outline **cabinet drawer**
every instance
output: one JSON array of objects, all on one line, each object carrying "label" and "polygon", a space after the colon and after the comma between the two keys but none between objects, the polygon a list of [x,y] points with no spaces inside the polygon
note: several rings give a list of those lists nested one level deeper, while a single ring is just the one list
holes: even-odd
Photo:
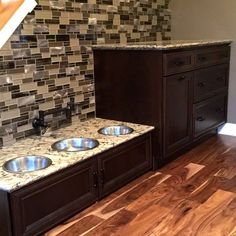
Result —
[{"label": "cabinet drawer", "polygon": [[226,91],[227,91],[228,81],[228,74],[229,68],[227,64],[226,65],[222,65],[211,67],[205,69],[201,69],[195,72],[194,81],[194,101],[197,102],[201,101],[214,95],[219,92]]},{"label": "cabinet drawer", "polygon": [[195,105],[194,114],[194,120],[195,118],[194,125],[194,136],[196,137],[200,135],[205,132],[209,131],[210,129],[214,128],[223,123],[226,121],[226,112],[227,96],[225,95],[223,96],[217,97],[209,100],[205,102]]},{"label": "cabinet drawer", "polygon": [[222,47],[220,48],[213,48],[196,51],[195,56],[195,63],[196,67],[201,67],[201,66],[218,64],[225,63],[229,62],[230,54],[230,47]]},{"label": "cabinet drawer", "polygon": [[194,56],[192,51],[188,51],[190,52],[183,52],[171,53],[167,53],[163,55],[163,71],[164,75],[168,75],[183,72],[188,71],[192,69],[194,65]]},{"label": "cabinet drawer", "polygon": [[54,175],[44,180],[38,182],[16,191],[11,194],[11,205],[14,210],[12,213],[14,233],[15,236],[38,235],[47,229],[76,213],[80,210],[96,201],[97,195],[97,191],[93,185],[94,183],[93,174],[97,167],[94,159],[86,161],[83,163],[68,170]]}]

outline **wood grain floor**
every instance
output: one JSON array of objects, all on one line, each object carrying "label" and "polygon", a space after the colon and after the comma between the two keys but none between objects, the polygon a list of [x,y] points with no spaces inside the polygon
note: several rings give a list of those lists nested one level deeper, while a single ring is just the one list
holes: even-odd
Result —
[{"label": "wood grain floor", "polygon": [[156,172],[150,172],[139,178],[97,203],[93,205],[57,227],[44,234],[44,236],[77,236],[81,235],[90,236],[108,236],[112,235],[121,236],[204,236],[236,236],[236,137],[224,136],[217,136],[210,139],[163,168]]}]

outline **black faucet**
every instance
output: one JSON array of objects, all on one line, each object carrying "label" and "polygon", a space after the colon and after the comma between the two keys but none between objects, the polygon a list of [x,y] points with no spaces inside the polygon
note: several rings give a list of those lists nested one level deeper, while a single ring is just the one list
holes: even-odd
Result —
[{"label": "black faucet", "polygon": [[71,122],[72,118],[72,111],[76,110],[75,109],[75,102],[73,96],[68,103],[66,107],[65,108],[57,109],[55,112],[45,111],[40,110],[39,112],[39,116],[38,117],[33,119],[32,124],[33,128],[37,129],[39,132],[40,136],[46,133],[47,129],[49,128],[49,124],[46,122],[45,121],[45,116],[50,114],[62,112],[65,112],[67,122]]},{"label": "black faucet", "polygon": [[45,116],[45,112],[40,110],[39,112],[39,116],[38,117],[33,119],[32,124],[33,128],[37,129],[39,132],[39,134],[40,136],[46,133],[46,132],[49,127],[48,123],[46,123],[44,118]]}]

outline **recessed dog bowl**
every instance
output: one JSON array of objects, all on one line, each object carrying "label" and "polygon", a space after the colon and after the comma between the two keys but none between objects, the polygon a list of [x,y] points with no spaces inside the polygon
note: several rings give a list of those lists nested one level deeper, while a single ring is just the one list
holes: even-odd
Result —
[{"label": "recessed dog bowl", "polygon": [[39,170],[44,169],[50,166],[52,163],[51,159],[50,159],[46,157],[42,156],[28,155],[30,156],[26,156],[15,158],[5,162],[3,166],[3,169],[6,171],[13,173],[22,173],[31,172]]},{"label": "recessed dog bowl", "polygon": [[131,128],[127,126],[123,125],[119,125],[115,126],[112,126],[104,127],[98,130],[98,133],[105,135],[111,135],[115,136],[126,135],[132,133],[134,130]]},{"label": "recessed dog bowl", "polygon": [[97,140],[89,138],[72,138],[68,139],[64,139],[56,142],[51,145],[52,149],[58,151],[73,152],[84,151],[92,149],[98,146],[99,144],[99,142]]}]

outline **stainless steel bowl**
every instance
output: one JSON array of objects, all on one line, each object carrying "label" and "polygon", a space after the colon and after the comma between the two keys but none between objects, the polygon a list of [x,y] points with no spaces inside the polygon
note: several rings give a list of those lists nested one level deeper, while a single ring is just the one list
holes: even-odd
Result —
[{"label": "stainless steel bowl", "polygon": [[42,156],[28,155],[30,156],[26,156],[15,158],[5,162],[3,166],[3,169],[8,172],[15,173],[22,173],[31,172],[39,170],[44,169],[51,165],[52,163],[51,159],[50,159],[46,157]]},{"label": "stainless steel bowl", "polygon": [[89,138],[72,138],[68,139],[64,139],[56,142],[51,145],[52,149],[58,151],[73,152],[84,151],[92,149],[98,146],[99,144],[99,142],[97,140]]},{"label": "stainless steel bowl", "polygon": [[115,136],[126,135],[132,133],[134,130],[131,128],[127,126],[123,125],[119,125],[115,126],[112,126],[104,127],[98,130],[98,133],[105,135],[111,135]]}]

